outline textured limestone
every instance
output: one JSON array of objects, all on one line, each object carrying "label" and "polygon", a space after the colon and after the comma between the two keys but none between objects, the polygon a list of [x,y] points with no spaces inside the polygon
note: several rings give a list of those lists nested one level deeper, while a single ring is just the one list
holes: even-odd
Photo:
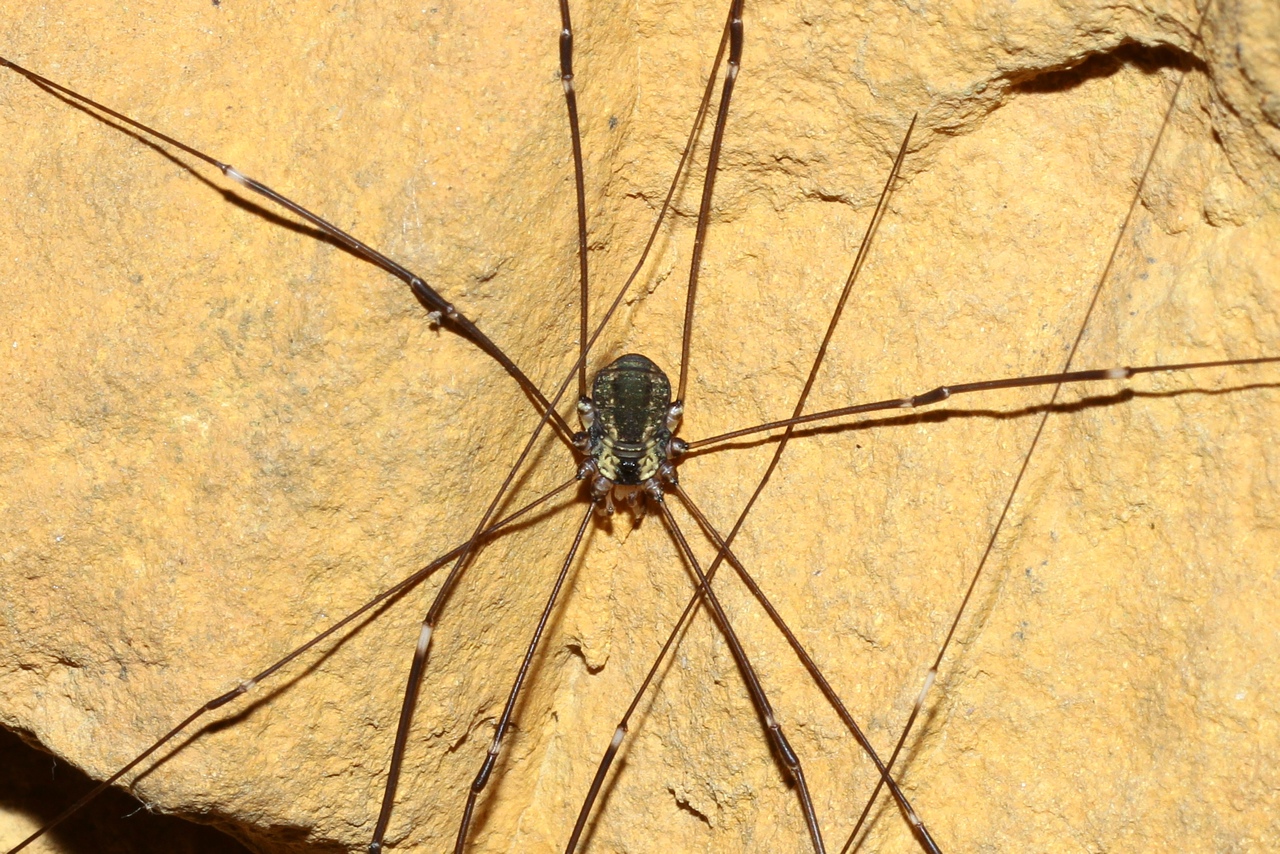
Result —
[{"label": "textured limestone", "polygon": [[[102,776],[179,719],[459,540],[485,506],[533,422],[512,381],[464,340],[432,329],[404,286],[160,154],[9,74],[0,76],[3,377],[0,722]],[[1104,367],[1278,352],[1280,73],[1273,62],[1274,3],[1219,3],[1199,47],[1190,3],[899,6],[753,3],[701,292],[685,433],[691,439],[788,413],[901,134],[915,110],[922,120],[897,193],[810,408],[916,392],[943,383],[1060,368],[1122,223],[1181,66],[1192,72],[1075,364]],[[1148,377],[1129,400],[1107,385],[1063,394],[933,695],[901,777],[923,819],[947,850],[1257,850],[1275,848],[1280,734],[1265,688],[1280,653],[1275,370]],[[222,4],[9,4],[3,53],[188,141],[300,200],[412,267],[475,319],[548,390],[573,361],[573,234],[567,135],[556,74],[554,5],[340,3],[309,8]],[[797,441],[740,542],[740,551],[883,752],[903,723],[1038,423],[1044,391],[954,400],[948,419],[899,418]],[[427,594],[414,594],[328,654],[292,668],[194,739],[181,738],[133,788],[156,808],[214,820],[262,851],[360,850],[373,826],[404,674]],[[690,586],[654,518],[594,529],[471,837],[473,850],[558,851],[608,736]],[[704,617],[691,631],[639,721],[589,842],[594,850],[803,850],[798,803],[770,755],[726,647]],[[673,167],[718,35],[723,3],[575,6],[595,283],[610,294],[630,269]],[[390,839],[396,850],[446,851],[535,614],[581,511],[568,507],[502,541],[467,575],[439,628]],[[839,845],[872,786],[867,764],[760,613],[731,582],[722,593],[803,762],[828,839]],[[680,196],[678,217],[594,361],[638,349],[674,371],[697,185]],[[688,461],[683,480],[726,528],[773,448],[758,444]],[[879,807],[868,851],[916,851],[895,809]],[[523,496],[568,475],[567,455],[548,443]]]}]

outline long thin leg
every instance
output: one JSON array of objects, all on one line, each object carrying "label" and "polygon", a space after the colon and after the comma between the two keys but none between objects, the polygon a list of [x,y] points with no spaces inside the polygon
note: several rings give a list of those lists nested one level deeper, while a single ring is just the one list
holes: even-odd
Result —
[{"label": "long thin leg", "polygon": [[[572,433],[555,408],[495,344],[421,279],[400,265],[295,202],[196,149],[1,57],[0,62],[48,91],[103,113],[213,166],[229,178],[285,207],[352,251],[405,281],[428,307],[439,322],[453,325],[470,337],[511,372],[527,393],[538,402],[542,420],[531,436],[525,449],[476,529],[477,534],[484,528],[518,468],[531,449],[543,425],[549,420],[564,440],[568,441]],[[407,690],[391,766],[392,770],[376,835],[378,840],[385,831],[407,734],[408,718],[414,702],[432,626],[465,565],[475,537],[458,551],[454,568],[448,576],[424,625]],[[619,305],[645,263],[685,167],[695,137],[705,115],[711,92],[710,82],[699,108],[684,152],[640,258],[582,351],[572,371],[582,373],[587,351]],[[718,67],[724,48],[723,39],[714,64]],[[558,402],[567,384],[567,379],[553,400]],[[165,737],[166,741],[188,724],[184,724]]]},{"label": "long thin leg", "polygon": [[[703,123],[712,94],[715,72],[723,58],[728,37],[726,32],[722,37],[713,65],[712,73],[695,116],[686,144],[646,243],[631,273],[615,297],[587,342],[587,347],[566,378],[555,398],[558,402],[574,373],[580,371],[585,359],[585,354],[598,338],[604,326],[616,311],[646,262],[688,162],[693,144]],[[409,276],[407,280],[441,322],[469,323],[431,289],[394,262],[284,197],[257,182],[252,182],[247,185],[254,191],[269,197],[311,222],[345,246],[403,278]],[[249,181],[243,175],[197,150],[150,128],[33,72],[0,57],[0,62],[26,77],[41,88],[82,108],[97,110],[143,132],[174,146],[214,166],[238,181]],[[442,605],[454,583],[475,541],[474,536],[472,541],[452,553],[457,562],[437,600],[438,605]],[[520,459],[524,459],[548,419],[553,419],[560,425],[564,425],[553,404],[540,408],[542,417]],[[508,487],[518,466],[518,461],[476,529],[482,529]],[[180,727],[164,739],[172,738],[183,727]],[[412,697],[406,697],[407,707],[412,705]],[[397,749],[396,755],[402,754],[403,744]],[[384,811],[389,811],[389,806],[384,803]],[[394,781],[388,787],[394,789]]]},{"label": "long thin leg", "polygon": [[[849,296],[868,255],[875,232],[882,218],[908,149],[915,122],[914,117],[901,144],[863,237],[821,343],[816,353],[804,386],[793,411],[796,416],[801,413],[814,384]],[[591,788],[582,806],[567,851],[572,851],[585,825],[586,819],[603,783],[604,777],[625,736],[629,719],[661,662],[692,613],[701,592],[700,587],[691,598],[616,729],[614,737],[598,768]],[[787,637],[793,648],[810,669],[846,722],[873,761],[887,777],[878,757],[811,659],[743,567],[735,561],[735,565],[746,582]],[[722,559],[731,553],[730,546],[779,462],[792,432],[788,429],[753,494],[727,537],[722,540],[715,534],[719,550],[707,573],[707,579],[714,577]],[[927,850],[937,850],[928,833],[905,798],[898,799],[905,814],[909,816]],[[709,208],[705,207],[700,213],[700,223],[709,218]],[[699,521],[710,527],[701,516]]]},{"label": "long thin leg", "polygon": [[[389,823],[413,711],[428,658],[431,637],[436,623],[452,591],[468,564],[472,552],[465,548],[455,562],[423,620],[407,680],[382,802],[369,850],[376,853],[381,850],[381,843]],[[647,242],[636,265],[591,335],[586,348],[559,386],[551,401],[548,413],[553,412],[589,351],[620,304],[645,263],[674,194],[705,116],[710,99],[716,70],[723,56],[727,33],[722,38],[708,83],[687,140],[685,148]],[[544,414],[477,525],[477,531],[483,528],[505,494],[533,448],[549,416]]]},{"label": "long thin leg", "polygon": [[[925,851],[936,852],[940,849],[872,746],[819,668],[759,586],[732,552],[726,541],[714,528],[679,484],[672,487],[715,543],[719,551],[715,560],[707,571],[704,583],[710,585],[723,557],[729,559],[751,592],[764,607],[821,690],[880,773],[882,782],[887,784]],[[702,583],[679,618],[615,730],[613,738],[601,761],[589,792],[581,808],[567,852],[573,851],[606,775],[627,733],[629,720],[661,663],[693,613],[701,595]],[[772,466],[762,481],[761,487],[772,473]],[[739,518],[739,527],[745,516],[745,511]]]},{"label": "long thin leg", "polygon": [[[462,543],[394,585],[380,592],[361,606],[257,673],[238,682],[235,688],[203,704],[127,763],[71,805],[9,850],[8,854],[20,851],[71,817],[206,714],[227,704],[246,694],[302,655],[378,606],[414,588],[460,554],[470,543]],[[481,533],[482,539],[488,540],[577,483],[574,477],[510,514]]]},{"label": "long thin leg", "polygon": [[697,221],[684,318],[679,378],[676,395],[676,401],[684,401],[687,384],[694,308],[701,263],[709,222],[714,187],[734,85],[740,68],[744,37],[743,26],[743,0],[732,0],[727,27],[730,41],[729,58],[710,148]]},{"label": "long thin leg", "polygon": [[585,184],[579,120],[572,64],[573,54],[573,35],[568,0],[560,0],[561,31],[560,40],[560,56],[561,78],[568,113],[574,170],[577,216],[580,295],[580,307],[578,381],[579,399],[587,396],[587,382],[586,363],[588,331],[589,297]]},{"label": "long thin leg", "polygon": [[520,690],[526,678],[533,658],[560,591],[590,522],[596,512],[594,505],[589,505],[586,510],[530,641],[503,711],[495,728],[493,740],[480,769],[472,783],[455,842],[455,854],[462,854],[477,799],[487,784],[497,759],[503,741],[510,726],[511,719]]},{"label": "long thin leg", "polygon": [[[879,773],[879,782],[888,786],[894,799],[911,825],[924,850],[933,854],[940,854],[940,849],[910,803],[869,741],[821,670],[754,579],[731,550],[727,542],[712,525],[698,505],[689,497],[683,486],[677,483],[673,488],[698,522],[713,540],[718,550],[717,563],[721,557],[728,559],[755,598],[764,606],[771,619],[783,634],[816,684],[836,711]],[[696,597],[685,610],[690,614],[696,603]],[[709,570],[706,581],[711,582],[712,574]],[[678,636],[680,629],[678,624],[673,636]]]},{"label": "long thin leg", "polygon": [[430,311],[435,320],[470,339],[499,363],[534,401],[539,412],[549,415],[556,431],[563,441],[572,448],[573,431],[537,387],[504,352],[477,327],[421,278],[395,261],[279,192],[199,150],[0,56],[0,66],[10,68],[42,88],[69,99],[76,104],[103,113],[216,168],[227,178],[272,201],[311,224],[356,255],[370,262],[404,282]]},{"label": "long thin leg", "polygon": [[[1158,367],[1112,369],[1108,371],[1070,371],[1071,367],[1091,317],[1114,267],[1124,236],[1128,231],[1186,78],[1183,70],[1171,96],[1132,198],[1066,358],[1060,375],[967,384],[950,389],[943,387],[921,396],[921,403],[912,402],[910,406],[927,405],[944,400],[952,394],[991,389],[1047,384],[1054,386],[1049,402],[1036,427],[986,546],[943,641],[924,679],[916,700],[888,761],[888,767],[892,769],[924,705],[926,697],[936,680],[940,665],[948,650],[998,538],[1060,392],[1063,384],[1091,379],[1126,379],[1138,373],[1234,365],[1276,363],[1279,357],[1186,364]],[[878,783],[842,849],[843,854],[851,849],[879,794],[880,787]],[[1198,44],[1213,0],[1208,0],[1200,13],[1193,40]]]},{"label": "long thin leg", "polygon": [[[454,588],[477,551],[479,532],[484,529],[531,453],[543,428],[549,421],[545,414],[534,430],[483,514],[470,539],[463,547],[433,600],[422,622],[418,639],[412,659],[398,720],[382,803],[368,850],[373,854],[382,851],[382,842],[390,820],[416,702],[427,663],[434,628]],[[565,392],[572,377],[572,372],[562,383],[553,401],[553,406]]]},{"label": "long thin leg", "polygon": [[664,501],[657,501],[667,528],[698,577],[698,588],[704,595],[739,668],[770,742],[795,783],[814,851],[818,854],[825,852],[825,847],[800,760],[792,748],[771,706],[755,671],[730,622],[682,532]]},{"label": "long thin leg", "polygon": [[723,558],[727,558],[782,632],[808,672],[874,764],[889,787],[925,851],[940,852],[939,848],[904,794],[893,779],[865,735],[810,655],[787,625],[763,591],[732,552],[725,541],[678,482],[671,487],[715,543],[718,550],[717,556],[687,604],[650,667],[618,724],[598,767],[589,791],[580,808],[573,832],[565,850],[569,854],[575,850],[605,778],[628,732],[630,719],[667,654],[674,646],[703,596],[704,585],[709,587]]},{"label": "long thin leg", "polygon": [[[915,395],[832,409],[736,430],[688,443],[690,453],[699,452],[747,436],[811,424],[820,426],[827,422],[837,422],[850,416],[879,411],[923,408],[941,403],[957,395],[986,391],[1047,385],[1058,386],[1075,383],[1126,380],[1138,375],[1158,372],[1189,371],[1226,367],[1243,367],[1280,363],[1280,355],[1248,358],[1130,367],[1129,366],[1087,370],[946,385]],[[1044,405],[1050,409],[1053,405],[1052,401]]]}]

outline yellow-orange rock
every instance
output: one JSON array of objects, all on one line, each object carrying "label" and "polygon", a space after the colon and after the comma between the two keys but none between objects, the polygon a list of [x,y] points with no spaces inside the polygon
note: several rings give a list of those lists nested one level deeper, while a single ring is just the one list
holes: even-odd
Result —
[{"label": "yellow-orange rock", "polygon": [[[311,235],[186,156],[167,157],[8,72],[0,75],[0,299],[3,493],[0,499],[0,722],[101,777],[177,721],[464,538],[483,511],[537,419],[508,376],[466,341],[431,326],[403,284]],[[686,439],[784,416],[791,410],[902,133],[919,111],[911,154],[808,408],[911,394],[945,383],[1061,370],[1109,258],[1179,77],[1186,80],[1073,365],[1103,367],[1280,354],[1280,72],[1274,58],[1275,3],[1219,2],[1198,45],[1193,4],[747,4],[747,45],[724,152],[692,343]],[[1275,368],[1171,374],[1062,392],[897,774],[944,850],[1272,850],[1279,840],[1280,730],[1270,689],[1280,651]],[[574,219],[568,136],[557,71],[555,3],[335,3],[308,9],[223,2],[6,6],[1,53],[204,150],[305,204],[413,269],[478,323],[549,393],[576,358]],[[955,399],[936,417],[904,415],[795,440],[737,548],[883,754],[889,753],[977,564],[1051,393],[1043,389]],[[214,821],[262,851],[362,850],[373,827],[409,657],[435,579],[323,657],[309,656],[171,747],[133,789],[156,808]],[[617,719],[691,590],[689,575],[653,516],[593,526],[472,832],[469,851],[559,851]],[[798,800],[771,754],[725,643],[702,614],[641,710],[589,838],[589,851],[808,851]],[[634,264],[674,168],[716,46],[725,3],[575,4],[596,317]],[[438,628],[388,842],[395,851],[447,851],[532,625],[583,509],[574,503],[502,539],[463,578]],[[875,782],[869,765],[740,583],[717,584],[805,769],[828,845],[838,849]],[[676,217],[591,360],[640,349],[674,374],[699,177],[679,192]],[[723,530],[746,500],[774,445],[758,442],[687,461],[681,479]],[[525,499],[573,474],[571,457],[548,438],[517,492]],[[868,851],[919,851],[894,806],[876,807]]]}]

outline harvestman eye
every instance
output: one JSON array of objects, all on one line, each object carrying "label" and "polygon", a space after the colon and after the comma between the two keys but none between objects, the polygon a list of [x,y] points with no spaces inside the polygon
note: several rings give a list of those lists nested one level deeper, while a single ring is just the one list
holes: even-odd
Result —
[{"label": "harvestman eye", "polygon": [[[677,97],[679,119],[659,121],[664,128],[651,143],[662,179],[645,179],[644,193],[621,192],[620,212],[643,211],[655,234],[669,234],[640,280],[652,291],[629,308],[640,330],[687,318],[677,343],[635,340],[601,318],[613,316],[627,274],[609,275],[625,263],[606,259],[605,251],[579,252],[581,282],[590,310],[574,314],[547,365],[521,348],[529,342],[483,300],[402,265],[397,253],[347,236],[349,217],[327,203],[292,201],[267,174],[238,161],[221,165],[186,142],[187,132],[155,119],[135,129],[150,142],[178,144],[180,157],[198,166],[201,159],[227,177],[238,204],[226,208],[279,204],[347,251],[348,274],[322,283],[309,282],[299,302],[278,309],[250,299],[212,307],[210,341],[239,341],[228,348],[234,375],[284,364],[303,396],[323,396],[334,379],[306,373],[326,359],[358,360],[356,345],[295,360],[254,348],[254,335],[278,322],[288,324],[292,306],[327,299],[322,293],[347,287],[352,274],[374,278],[370,265],[401,279],[370,303],[407,315],[385,331],[442,326],[438,333],[406,332],[412,346],[397,347],[381,369],[405,363],[431,363],[436,350],[464,353],[466,368],[485,392],[456,406],[445,395],[419,407],[404,429],[430,428],[383,444],[358,444],[359,470],[386,463],[388,449],[433,442],[456,423],[483,424],[482,400],[501,387],[519,428],[497,428],[468,445],[464,466],[480,466],[482,457],[500,458],[468,493],[469,479],[456,477],[433,452],[431,471],[454,490],[453,501],[413,506],[379,527],[373,537],[395,558],[382,577],[389,583],[424,562],[422,554],[438,556],[412,583],[433,577],[423,594],[403,596],[402,587],[369,604],[371,614],[399,601],[392,616],[335,647],[326,637],[308,658],[279,657],[349,612],[383,584],[366,584],[358,597],[328,592],[317,605],[304,580],[294,591],[311,611],[298,618],[289,606],[251,592],[240,612],[261,605],[268,615],[257,635],[280,631],[271,655],[246,657],[219,647],[216,635],[242,636],[237,624],[205,629],[197,661],[186,662],[212,687],[158,700],[162,712],[141,724],[129,719],[127,738],[95,736],[99,742],[128,742],[110,764],[116,768],[205,701],[231,723],[188,740],[194,729],[157,745],[163,761],[134,786],[143,790],[196,757],[202,742],[248,741],[276,762],[273,789],[292,783],[300,768],[274,740],[249,734],[266,718],[285,728],[294,741],[321,744],[318,756],[338,762],[342,770],[318,768],[313,786],[348,777],[359,780],[359,794],[330,801],[343,803],[342,829],[319,832],[320,838],[390,850],[510,850],[551,845],[572,850],[709,846],[711,837],[725,850],[838,850],[869,825],[861,850],[881,850],[890,836],[907,850],[972,850],[972,839],[1009,849],[1072,838],[1121,798],[1086,797],[1090,821],[1069,814],[1032,841],[1012,842],[1000,810],[1033,812],[1018,800],[1046,771],[1039,758],[1063,751],[1045,743],[1051,736],[1064,746],[1092,738],[1075,717],[1068,727],[1046,722],[1058,710],[1088,704],[1067,696],[1071,666],[1052,668],[1038,691],[1019,696],[988,692],[980,705],[985,674],[1003,675],[985,651],[994,636],[1016,640],[1009,671],[1037,668],[1037,638],[1059,635],[1054,649],[1084,648],[1098,635],[1127,634],[1125,619],[1176,581],[1188,578],[1191,589],[1217,585],[1250,564],[1266,534],[1235,535],[1235,523],[1223,517],[1152,510],[1153,502],[1137,492],[1148,470],[1176,480],[1170,492],[1214,491],[1235,469],[1265,471],[1266,452],[1237,445],[1212,458],[1210,451],[1228,440],[1210,437],[1202,413],[1273,397],[1274,315],[1260,307],[1270,285],[1217,297],[1214,311],[1166,309],[1199,297],[1186,297],[1180,268],[1212,268],[1212,280],[1224,295],[1249,274],[1275,281],[1247,250],[1269,222],[1242,200],[1245,191],[1224,177],[1231,170],[1206,168],[1215,178],[1197,195],[1213,228],[1229,231],[1233,240],[1188,257],[1180,236],[1211,227],[1193,216],[1190,225],[1170,174],[1178,171],[1168,156],[1161,166],[1166,133],[1178,139],[1176,152],[1219,131],[1189,134],[1191,104],[1208,103],[1201,64],[1218,55],[1193,37],[1200,16],[1182,12],[1165,17],[1180,22],[1169,34],[1116,37],[1091,48],[1065,48],[1055,61],[989,77],[993,88],[1008,87],[986,124],[971,121],[936,93],[920,92],[875,114],[888,130],[858,152],[869,164],[855,182],[843,163],[811,161],[800,148],[779,153],[769,136],[754,136],[762,112],[761,93],[777,92],[778,68],[809,55],[781,36],[774,20],[795,13],[746,7],[743,32],[721,41],[728,67],[737,69],[739,88],[730,98],[723,70],[711,74],[716,18],[728,3],[696,25],[705,43],[685,63],[711,79],[705,124],[696,119],[697,103]],[[997,125],[1020,129],[1018,110],[1046,110],[1048,100],[1076,97],[1087,107],[1095,88],[1129,85],[1125,62],[1137,69],[1132,77],[1154,76],[1150,113],[1116,120],[1141,141],[1123,160],[1155,164],[1145,177],[1126,173],[1121,197],[1137,201],[1129,215],[1094,198],[1107,239],[1084,239],[1081,216],[1065,215],[1074,250],[1049,265],[1061,278],[998,279],[1013,264],[985,234],[960,261],[946,234],[931,234],[918,210],[949,208],[950,218],[979,224],[1001,222],[1001,212],[1024,196],[1024,186],[970,217],[969,197],[948,194],[932,178],[968,158],[983,165],[973,140]],[[576,75],[571,58],[576,55],[563,40],[559,59],[564,92],[569,95],[570,132],[557,105],[560,131],[574,154],[562,174],[576,173],[578,240],[599,250],[609,219],[598,214],[615,116],[594,107],[588,95],[605,62],[580,62]],[[1084,639],[1058,620],[1057,591],[1075,561],[1091,576],[1118,565],[1118,612],[1100,608]],[[248,457],[222,460],[217,481],[196,475],[196,488],[176,488],[176,502],[219,491],[235,471],[262,476],[327,456],[317,443],[285,441],[281,450],[253,436]],[[1108,461],[1101,477],[1070,456],[1049,468],[1062,468],[1066,484],[1053,492],[1073,497],[1062,502],[1039,501],[1046,475],[1036,473],[1039,447],[1028,469],[1031,487],[1014,488],[1021,460],[1039,440],[1051,443],[1054,424],[1069,423],[1081,431],[1069,444]],[[83,689],[60,681],[65,662],[146,692],[146,660],[43,652],[44,665],[18,669],[36,675],[59,696]],[[126,590],[110,573],[112,567],[133,567],[153,587],[154,566],[164,566],[164,584],[177,584],[209,563],[178,550],[159,564],[144,533],[141,560],[129,546],[94,560],[72,559],[73,575],[90,565],[108,572],[101,590]],[[279,501],[314,505],[325,524],[292,524],[281,562],[311,566],[288,551],[296,541],[363,542],[370,533],[346,525],[376,505],[338,512],[314,489],[310,497],[282,490]],[[1092,786],[1140,798],[1144,771],[1126,777],[1114,727],[1095,737],[1099,753],[1078,752],[1075,773],[1088,773]],[[1013,772],[1018,786],[989,770],[971,777],[972,758],[994,767],[1000,752],[988,736],[994,711],[1006,705],[1017,710],[1015,727],[1035,732],[1012,741],[1036,774]],[[1158,688],[1123,675],[1129,660],[1113,656],[1087,656],[1106,684],[1119,686],[1113,705],[1120,710],[1141,707],[1151,696],[1170,700],[1157,669]],[[609,555],[615,542],[660,556],[616,593],[601,597],[595,555]],[[1052,541],[1072,538],[1077,526],[1100,541],[1125,530],[1122,559],[1078,556],[1092,553],[1075,544],[1065,551],[1036,552],[1025,533],[1043,522]],[[941,349],[954,327],[970,331],[963,346],[931,368],[925,356],[889,356],[887,368],[856,354],[850,341],[877,340],[883,353],[899,354],[897,339],[915,338],[916,350]],[[35,53],[5,74],[14,90],[70,113],[59,101],[82,98],[25,68],[44,69]],[[760,215],[741,175],[774,173],[759,165],[789,164],[779,174],[795,180],[794,189],[765,183],[771,200],[763,206],[788,212],[763,230],[738,226]],[[1004,312],[1039,288],[1063,292],[1062,319],[1005,324]],[[1057,519],[1059,509],[1070,516],[1077,498],[1115,474],[1102,491],[1122,496],[1123,513],[1081,526],[1078,518]],[[763,332],[736,333],[723,323],[726,293],[736,279],[746,279],[769,308],[739,302],[735,317],[763,319]],[[223,398],[221,379],[210,394],[223,408],[267,398],[271,430],[288,437],[302,405],[268,395]],[[889,32],[888,19],[874,16],[856,23],[804,20],[806,44],[818,55],[826,37],[839,44],[837,31]],[[1149,655],[1206,680],[1203,668],[1196,666],[1196,655],[1218,659],[1212,628],[1201,627],[1185,651]],[[1085,62],[1075,77],[1059,80],[1046,71],[1080,63],[1080,56],[1113,51],[1128,40],[1174,47],[1117,56],[1117,71]],[[1136,350],[1095,345],[1076,357],[1072,339],[1078,329],[1126,324]],[[143,307],[141,318],[182,316],[197,327],[201,276],[186,280],[179,301]],[[1221,528],[1237,551],[1210,553],[1208,531],[1194,530],[1193,548],[1171,557],[1155,551],[1179,527]],[[938,314],[930,289],[949,267],[969,264],[967,291]],[[361,699],[320,687],[312,700],[297,701],[307,687],[378,669],[377,688],[364,687]],[[165,628],[154,637],[126,621],[112,648],[150,648],[165,641],[171,618],[163,611],[148,615]],[[835,110],[809,130],[843,161],[842,126],[859,120]],[[739,335],[767,341],[762,362],[736,372],[725,370],[726,358],[709,339],[730,338],[728,362],[745,362]],[[1022,241],[1004,251],[1028,255],[1050,228],[1037,214],[1011,217]],[[655,605],[625,631],[598,632],[595,620],[620,621],[646,587],[655,590]],[[1261,347],[1212,327],[1218,316],[1245,314],[1263,331]],[[151,486],[144,457],[129,457],[123,473],[148,502],[170,494]],[[351,749],[316,734],[316,719],[334,714],[361,742]],[[810,256],[792,276],[758,275],[756,258]],[[1001,596],[1013,597],[1023,588],[1037,591],[1022,603],[1017,631],[1005,631],[1000,621]],[[238,228],[284,232],[275,213],[234,211]],[[252,551],[247,575],[221,575],[228,597],[242,586],[252,591],[263,552]],[[366,442],[382,428],[373,428],[365,410],[324,425],[341,425]],[[404,687],[406,664],[414,664],[398,736],[392,702],[363,703],[392,695]],[[1018,172],[1015,162],[949,186],[998,184]],[[669,218],[660,194],[675,187],[675,211],[697,226],[691,254],[689,234]],[[993,535],[1004,496],[1016,494],[1013,528],[1022,533]],[[946,517],[961,516],[970,532],[939,552],[923,549],[947,538]],[[822,201],[818,230],[800,224],[796,197]],[[881,308],[918,297],[907,333]],[[701,138],[688,164],[673,149],[673,127]],[[151,293],[151,271],[119,281],[118,293]],[[698,296],[681,309],[662,308],[674,281]],[[92,375],[93,358],[81,362],[108,396],[128,378],[106,370],[105,377]],[[389,638],[376,654],[347,654],[385,626]],[[375,566],[331,555],[318,562],[358,574]],[[187,434],[143,442],[142,447],[198,447]],[[160,421],[180,423],[193,404],[170,411],[167,403],[152,406]],[[428,394],[451,381],[437,374],[404,383]],[[915,494],[925,513],[899,516],[897,494]],[[24,586],[48,576],[43,556],[17,577]],[[1233,703],[1245,702],[1258,691],[1246,678],[1231,682]],[[72,457],[89,472],[101,466],[85,440]],[[1007,357],[1000,333],[1044,358]],[[807,138],[800,112],[788,113],[790,145]],[[993,536],[997,569],[985,567],[976,543]],[[781,235],[799,231],[795,240],[811,251],[773,252]],[[1154,448],[1136,452],[1147,422],[1161,425]],[[868,649],[894,661],[850,671]],[[1119,419],[1126,455],[1115,452],[1104,440]],[[819,518],[827,526],[808,538],[785,533]],[[1100,131],[1108,145],[1082,148],[1092,158],[1110,157],[1112,130]],[[214,359],[200,348],[185,362],[193,375]],[[977,600],[961,611],[960,598],[971,579],[981,581]],[[1095,288],[1106,319],[1083,322]],[[898,480],[873,470],[876,463],[896,454]],[[1173,749],[1168,733],[1139,727],[1141,737]],[[726,391],[753,404],[715,412]],[[747,459],[731,478],[712,470],[735,457]],[[568,413],[576,390],[583,434],[575,434]],[[1265,436],[1266,416],[1255,416],[1243,437]],[[847,237],[818,247],[820,229],[840,229]],[[908,719],[917,722],[902,754],[894,746]],[[195,761],[208,785],[228,772]],[[592,15],[592,26],[577,33],[588,46],[599,22],[617,15]],[[155,153],[133,141],[129,157],[157,162]],[[883,606],[853,607],[853,596],[883,596]],[[107,419],[107,445],[130,433]],[[1048,391],[1061,383],[1086,384],[1081,395]],[[584,696],[604,695],[590,714],[578,714]],[[1177,610],[1187,591],[1163,598],[1164,612]],[[295,236],[311,252],[335,253],[311,242],[314,233]],[[1162,426],[1189,423],[1195,443]],[[508,85],[536,84],[537,74],[507,76]],[[217,524],[197,528],[199,539],[220,539]],[[469,282],[512,282],[487,270]],[[1052,132],[1022,160],[1051,150]],[[93,131],[123,136],[106,125],[79,117]],[[1263,485],[1250,493],[1264,510],[1270,491]],[[307,321],[298,324],[291,342],[308,341]],[[1155,298],[1130,293],[1156,279]],[[924,111],[913,137],[907,130],[913,109]],[[1249,839],[1249,820],[1224,825]],[[1134,544],[1141,531],[1155,530],[1155,544]],[[430,548],[408,536],[432,528]],[[1201,698],[1213,692],[1187,685],[1183,697]],[[56,502],[37,507],[37,516],[57,516]],[[381,398],[358,394],[354,399],[375,410]],[[82,291],[59,279],[74,306]],[[944,263],[924,263],[935,241]],[[959,649],[950,641],[948,626],[960,622]],[[1012,397],[1008,389],[1038,388],[1042,394]],[[1191,91],[1172,94],[1176,80],[1191,79]],[[148,324],[139,325],[138,340],[156,341]],[[129,615],[128,597],[117,592],[115,608]],[[941,415],[921,418],[913,409],[941,407]],[[157,696],[174,681],[162,667]],[[886,544],[876,556],[863,543],[878,538]],[[1085,179],[1064,196],[1088,195]],[[917,577],[931,591],[907,594]],[[44,724],[16,724],[27,733],[39,734]],[[255,518],[242,501],[233,518]],[[1060,802],[1032,793],[1032,805]],[[758,376],[776,374],[770,393]],[[25,630],[23,645],[46,635]],[[1032,440],[1042,422],[1051,438]],[[1203,158],[1223,157],[1215,142]],[[346,335],[344,326],[330,327],[330,338]],[[109,415],[122,404],[103,397]],[[1123,832],[1100,847],[1123,845]],[[253,538],[229,537],[251,550]],[[52,703],[41,687],[27,693]],[[1145,652],[1131,670],[1145,672]],[[574,97],[583,99],[580,129]],[[965,305],[982,305],[975,321]],[[887,428],[870,432],[866,417]],[[1142,327],[1164,319],[1159,333]],[[902,291],[891,291],[897,278],[908,282]],[[689,698],[708,698],[695,712]],[[109,313],[112,301],[99,304],[98,314]],[[645,253],[628,253],[625,268]],[[1248,641],[1231,648],[1256,652]],[[1234,754],[1214,740],[1214,752]],[[1064,163],[1076,149],[1064,144]],[[991,822],[973,830],[975,817]]]}]

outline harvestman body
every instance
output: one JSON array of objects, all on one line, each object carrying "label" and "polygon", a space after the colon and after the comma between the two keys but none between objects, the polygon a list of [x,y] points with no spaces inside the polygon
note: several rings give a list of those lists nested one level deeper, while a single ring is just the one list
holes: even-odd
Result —
[{"label": "harvestman body", "polygon": [[[604,479],[594,481],[592,491],[595,498],[607,502],[616,487],[643,487],[658,474],[671,455],[673,442],[663,431],[673,431],[678,412],[673,412],[668,403],[669,382],[657,382],[654,373],[634,362],[629,362],[623,371],[616,362],[597,376],[592,403],[584,407],[584,423],[588,430],[588,448],[593,458],[586,466],[586,473]],[[623,407],[620,412],[614,408],[617,403],[639,396],[649,401],[634,411]],[[1110,369],[1092,373],[1091,379],[1113,379],[1128,373],[1123,369]],[[948,393],[927,393],[913,402],[921,405],[947,398]],[[445,318],[457,321],[451,307],[446,304],[439,309]],[[883,409],[910,405],[908,400],[889,402]],[[648,378],[637,384],[629,369],[638,368],[638,375]],[[248,181],[237,173],[230,176],[244,183]],[[667,394],[657,390],[661,385],[667,385]],[[1023,379],[1010,384],[1032,384]],[[605,389],[600,387],[601,377],[605,377]],[[991,384],[979,383],[984,387],[998,387]]]},{"label": "harvestman body", "polygon": [[580,468],[579,476],[591,479],[591,495],[605,513],[612,513],[614,494],[620,494],[634,505],[636,495],[642,492],[654,500],[661,500],[664,482],[675,478],[674,462],[683,450],[684,441],[673,438],[683,406],[671,402],[670,380],[651,360],[636,353],[621,357],[598,372],[592,386],[592,397],[581,400],[577,406],[587,432],[575,436],[575,444],[590,457]]}]

